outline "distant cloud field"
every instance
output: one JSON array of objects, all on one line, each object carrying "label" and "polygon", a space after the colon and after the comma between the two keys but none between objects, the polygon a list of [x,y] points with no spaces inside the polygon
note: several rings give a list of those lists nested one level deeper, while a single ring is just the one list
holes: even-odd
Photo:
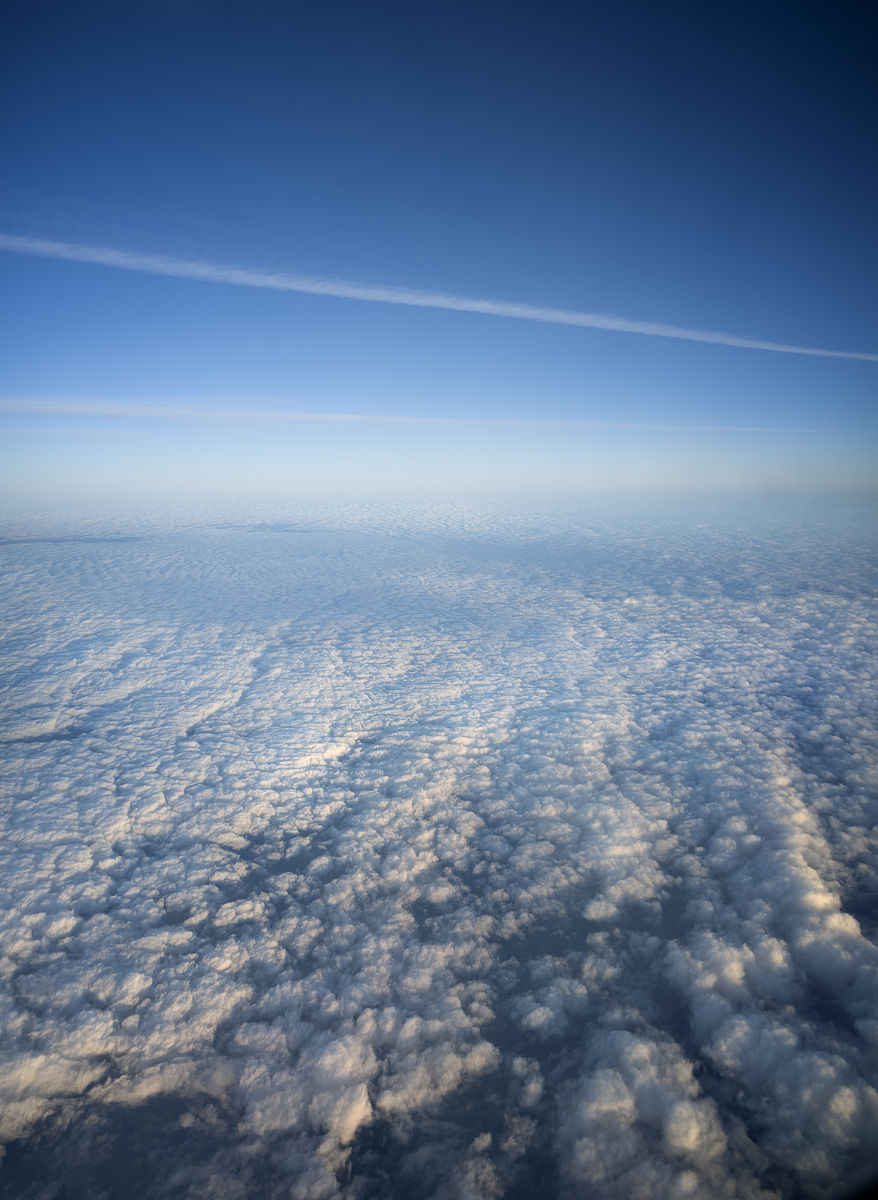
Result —
[{"label": "distant cloud field", "polygon": [[521,1198],[843,1197],[878,1173],[878,1086],[876,528],[869,502],[832,499],[794,508],[751,500],[508,506],[488,503],[254,506],[219,515],[8,520],[3,530],[4,827],[0,844],[3,1068],[0,1072],[0,1196],[67,1197]]}]

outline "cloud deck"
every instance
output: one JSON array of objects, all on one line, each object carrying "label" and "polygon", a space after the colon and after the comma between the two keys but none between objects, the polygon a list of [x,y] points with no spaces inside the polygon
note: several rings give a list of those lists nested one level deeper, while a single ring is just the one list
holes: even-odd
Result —
[{"label": "cloud deck", "polygon": [[837,503],[808,515],[628,507],[518,513],[499,507],[262,510],[204,527],[25,524],[5,530],[5,809],[2,943],[4,1196],[84,1195],[274,1197],[843,1196],[878,1170],[876,878],[876,546],[869,510]]}]

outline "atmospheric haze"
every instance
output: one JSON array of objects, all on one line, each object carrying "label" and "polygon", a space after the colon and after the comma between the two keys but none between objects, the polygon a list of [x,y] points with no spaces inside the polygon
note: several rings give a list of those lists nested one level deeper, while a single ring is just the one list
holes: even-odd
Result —
[{"label": "atmospheric haze", "polygon": [[3,838],[3,1197],[294,1197],[298,1200],[510,1197],[844,1197],[871,1178],[878,1136],[878,950],[876,946],[876,530],[874,500],[705,499],[700,503],[589,498],[578,502],[240,505],[201,521],[188,512],[114,519],[17,516],[3,537],[6,825]]}]

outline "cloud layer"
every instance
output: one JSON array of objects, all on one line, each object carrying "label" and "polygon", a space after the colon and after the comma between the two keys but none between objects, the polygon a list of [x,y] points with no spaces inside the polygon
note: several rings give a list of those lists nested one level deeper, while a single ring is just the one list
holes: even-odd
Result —
[{"label": "cloud layer", "polygon": [[758,519],[748,512],[592,509],[567,512],[401,506],[238,513],[221,525],[21,523],[6,530],[4,761],[10,813],[2,840],[5,1195],[46,1196],[64,1179],[71,1195],[369,1197],[843,1196],[873,1173],[878,1121],[878,954],[875,943],[876,796],[875,547],[869,513],[851,509]]},{"label": "cloud layer", "polygon": [[106,247],[42,239],[0,233],[0,251],[106,266],[150,274],[213,283],[407,306],[465,312],[529,321],[643,335],[790,354],[863,360],[878,362],[878,354],[798,346],[715,331],[685,328],[659,322],[634,320],[608,314],[579,312],[521,303],[490,300],[401,287],[379,285],[223,265],[127,251]]}]

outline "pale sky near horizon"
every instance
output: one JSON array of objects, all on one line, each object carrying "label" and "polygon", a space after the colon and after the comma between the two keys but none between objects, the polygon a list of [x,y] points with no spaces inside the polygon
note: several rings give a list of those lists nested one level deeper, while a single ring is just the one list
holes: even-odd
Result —
[{"label": "pale sky near horizon", "polygon": [[4,500],[197,493],[704,487],[875,487],[878,456],[876,298],[878,175],[871,68],[876,22],[857,4],[655,5],[288,5],[222,4],[12,5],[4,66],[6,188],[0,206],[0,314],[6,334],[0,390]]}]

